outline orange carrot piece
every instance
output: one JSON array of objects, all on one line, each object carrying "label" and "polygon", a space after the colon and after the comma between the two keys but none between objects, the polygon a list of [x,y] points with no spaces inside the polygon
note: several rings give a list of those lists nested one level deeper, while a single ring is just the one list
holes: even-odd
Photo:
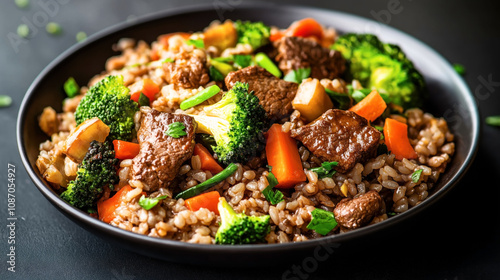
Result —
[{"label": "orange carrot piece", "polygon": [[266,153],[268,164],[272,167],[272,171],[279,183],[276,187],[279,188],[292,188],[298,183],[306,181],[306,177],[302,165],[296,142],[290,135],[290,132],[286,133],[282,131],[282,126],[278,124],[272,125],[267,134]]},{"label": "orange carrot piece", "polygon": [[151,103],[155,98],[155,95],[160,91],[160,87],[154,82],[150,79],[146,78],[133,84],[129,87],[130,89],[131,99],[137,102],[139,101],[140,94],[142,93],[148,97]]},{"label": "orange carrot piece", "polygon": [[305,18],[295,22],[291,24],[285,32],[287,36],[306,37],[316,37],[319,41],[324,37],[323,31],[323,27],[315,20],[311,18]]},{"label": "orange carrot piece", "polygon": [[133,189],[130,185],[125,185],[127,186],[122,187],[114,196],[106,200],[102,201],[98,201],[97,206],[99,219],[104,222],[109,223],[115,218],[115,213],[116,208],[120,205],[121,201],[125,195]]},{"label": "orange carrot piece", "polygon": [[417,158],[417,154],[412,146],[408,138],[408,129],[407,125],[398,121],[393,119],[387,118],[384,125],[384,140],[388,150],[394,154],[397,160],[401,160],[404,158],[409,159],[413,159]]},{"label": "orange carrot piece", "polygon": [[379,117],[384,112],[387,107],[387,105],[383,99],[377,91],[373,90],[372,92],[355,105],[348,110],[354,112],[363,117],[369,121],[373,121]]},{"label": "orange carrot piece", "polygon": [[115,158],[117,158],[121,160],[134,158],[139,152],[140,150],[140,145],[136,143],[129,142],[120,140],[113,140],[113,142],[115,153]]},{"label": "orange carrot piece", "polygon": [[219,213],[217,206],[219,201],[220,194],[216,191],[212,191],[210,192],[204,193],[194,197],[185,200],[185,204],[188,209],[192,211],[196,211],[200,209],[201,208],[205,208],[216,213],[216,214],[220,214]]},{"label": "orange carrot piece", "polygon": [[198,155],[200,159],[201,163],[201,169],[205,171],[207,170],[211,172],[213,176],[214,175],[222,171],[223,169],[217,162],[210,153],[202,144],[198,143],[195,146],[194,151],[194,155]]}]

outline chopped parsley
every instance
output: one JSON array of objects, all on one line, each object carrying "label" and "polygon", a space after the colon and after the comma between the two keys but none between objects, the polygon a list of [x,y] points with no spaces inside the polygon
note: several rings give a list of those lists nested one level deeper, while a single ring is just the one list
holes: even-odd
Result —
[{"label": "chopped parsley", "polygon": [[172,63],[176,61],[171,58],[165,58],[167,59],[163,60],[163,63]]},{"label": "chopped parsley", "polygon": [[154,198],[148,198],[144,196],[146,195],[142,195],[138,203],[143,209],[148,210],[152,209],[153,207],[157,205],[159,201],[164,199],[167,198],[167,195],[162,196]]},{"label": "chopped parsley", "polygon": [[196,47],[197,48],[202,49],[206,48],[205,47],[203,39],[196,39],[198,40],[193,39],[189,39],[187,42],[188,45],[192,45]]},{"label": "chopped parsley", "polygon": [[417,183],[420,179],[421,175],[423,171],[423,169],[420,169],[416,170],[411,174],[411,178],[413,183]]},{"label": "chopped parsley", "polygon": [[269,185],[262,191],[262,193],[266,199],[267,200],[273,205],[275,205],[282,201],[283,201],[284,197],[283,193],[281,191],[277,190],[273,191],[273,189],[279,182],[271,171],[272,167],[268,166],[269,170],[269,174],[267,176],[268,181]]},{"label": "chopped parsley", "polygon": [[286,75],[283,79],[286,81],[293,82],[300,84],[302,81],[303,80],[309,77],[311,73],[311,68],[309,67],[307,68],[300,68],[296,70],[293,70]]},{"label": "chopped parsley", "polygon": [[214,81],[224,81],[224,75],[218,70],[213,66],[210,66],[209,69],[209,74],[210,78]]},{"label": "chopped parsley", "polygon": [[309,170],[317,173],[319,178],[332,177],[336,172],[333,168],[338,165],[338,162],[334,162],[336,161],[332,162],[323,162],[320,167],[312,168]]},{"label": "chopped parsley", "polygon": [[326,88],[325,87],[325,92],[327,93],[334,104],[336,109],[337,108],[342,109],[342,110],[346,110],[350,108],[352,104],[352,100],[350,96],[347,94],[339,93]]},{"label": "chopped parsley", "polygon": [[181,122],[175,122],[169,125],[168,126],[167,131],[165,131],[165,134],[174,138],[179,138],[188,134],[185,131],[185,125]]},{"label": "chopped parsley", "polygon": [[333,213],[329,211],[322,210],[322,209],[317,208],[311,212],[311,216],[312,218],[309,224],[307,225],[307,229],[313,230],[322,235],[326,235],[327,234],[337,226],[337,222],[336,221]]},{"label": "chopped parsley", "polygon": [[466,70],[464,65],[457,63],[452,64],[453,68],[458,74],[463,76],[465,74]]},{"label": "chopped parsley", "polygon": [[138,102],[140,106],[150,106],[150,100],[145,94],[141,92],[139,97]]},{"label": "chopped parsley", "polygon": [[79,86],[73,77],[71,77],[67,79],[63,86],[64,90],[68,97],[72,98],[78,95],[80,88]]}]

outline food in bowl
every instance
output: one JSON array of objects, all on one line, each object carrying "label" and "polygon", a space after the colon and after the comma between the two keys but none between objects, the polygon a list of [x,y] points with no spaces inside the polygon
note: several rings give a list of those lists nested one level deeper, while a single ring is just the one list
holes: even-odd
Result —
[{"label": "food in bowl", "polygon": [[62,199],[106,223],[135,233],[193,243],[226,244],[279,243],[301,241],[339,234],[377,223],[404,212],[425,200],[454,153],[453,137],[444,119],[434,117],[418,108],[424,102],[425,80],[399,47],[381,42],[376,36],[365,34],[346,34],[339,37],[333,28],[323,27],[313,19],[308,18],[293,23],[284,31],[258,22],[229,21],[212,23],[202,32],[178,32],[161,35],[150,46],[146,42],[123,38],[114,47],[122,53],[107,60],[104,71],[80,88],[71,77],[63,87],[68,95],[59,114],[49,106],[40,114],[39,127],[52,138],[40,144],[40,153],[36,163],[41,174]]}]

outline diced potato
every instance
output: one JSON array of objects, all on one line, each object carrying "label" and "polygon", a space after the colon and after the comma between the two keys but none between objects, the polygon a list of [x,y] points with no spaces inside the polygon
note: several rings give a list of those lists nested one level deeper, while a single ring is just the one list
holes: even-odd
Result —
[{"label": "diced potato", "polygon": [[233,24],[233,22],[228,20],[222,24],[218,25],[213,25],[208,28],[204,31],[204,41],[205,47],[213,46],[217,47],[221,52],[227,48],[236,46],[237,41],[238,37],[237,32]]},{"label": "diced potato", "polygon": [[101,142],[103,142],[109,134],[110,128],[99,119],[100,118],[94,117],[96,118],[89,119],[80,124],[68,137],[65,142],[63,152],[75,162],[81,162],[87,152],[91,142],[94,140]]},{"label": "diced potato", "polygon": [[304,118],[309,122],[313,121],[324,113],[328,110],[333,108],[333,104],[330,98],[325,91],[324,87],[320,83],[318,79],[313,79],[309,78],[303,81],[299,86],[297,93],[292,103],[293,108],[299,111]]}]

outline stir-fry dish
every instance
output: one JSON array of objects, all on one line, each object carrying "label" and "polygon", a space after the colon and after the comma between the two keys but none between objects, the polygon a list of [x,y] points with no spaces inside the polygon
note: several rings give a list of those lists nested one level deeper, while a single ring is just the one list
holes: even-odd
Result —
[{"label": "stir-fry dish", "polygon": [[61,89],[68,95],[60,110],[46,107],[39,117],[39,126],[51,139],[40,144],[40,153],[36,163],[40,173],[64,201],[106,223],[135,233],[193,243],[218,244],[243,244],[295,242],[340,234],[383,221],[408,210],[425,200],[456,149],[445,119],[436,118],[420,109],[426,99],[426,85],[423,77],[400,47],[382,41],[370,34],[340,34],[309,17],[292,23],[287,29],[271,27],[262,22],[236,21],[214,22],[200,32],[178,32],[161,35],[152,43],[125,38],[112,47],[118,53],[106,61],[105,70],[80,87],[70,74]]}]

